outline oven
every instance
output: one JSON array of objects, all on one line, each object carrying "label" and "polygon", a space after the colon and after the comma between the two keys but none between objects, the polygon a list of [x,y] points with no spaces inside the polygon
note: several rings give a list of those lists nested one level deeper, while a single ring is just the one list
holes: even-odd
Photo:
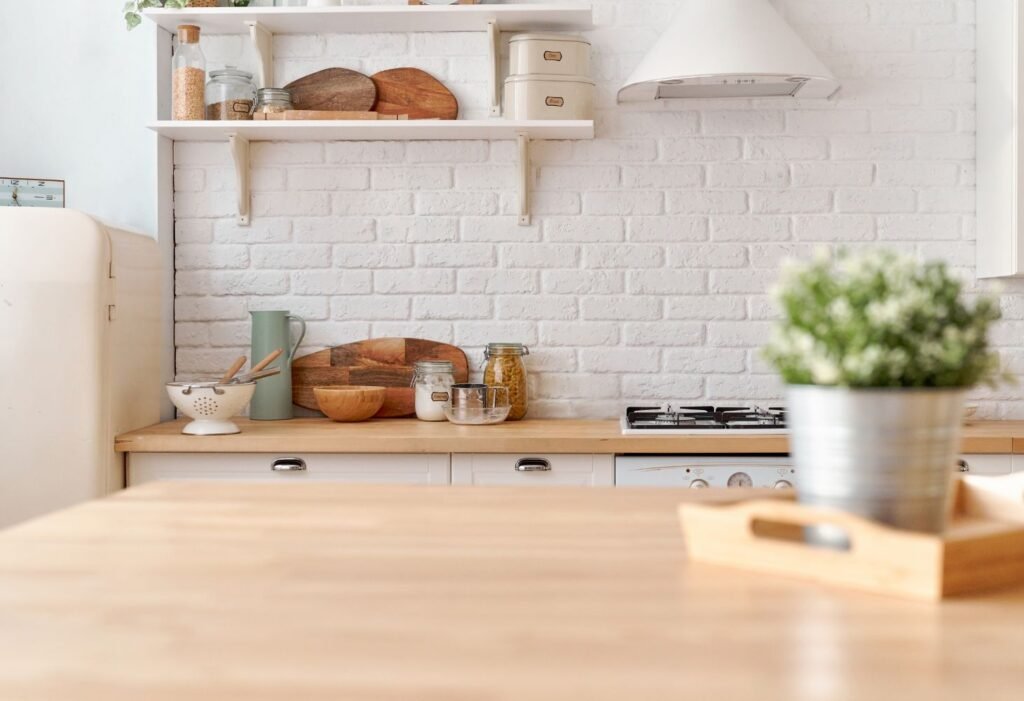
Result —
[{"label": "oven", "polygon": [[616,457],[615,466],[616,485],[622,487],[656,487],[705,488],[761,488],[790,489],[796,486],[796,474],[789,457],[785,455],[709,455],[705,456],[637,455],[621,455]]}]

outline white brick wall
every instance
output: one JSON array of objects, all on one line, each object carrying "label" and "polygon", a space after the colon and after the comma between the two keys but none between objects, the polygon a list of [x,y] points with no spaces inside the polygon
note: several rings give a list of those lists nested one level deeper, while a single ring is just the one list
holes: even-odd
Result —
[{"label": "white brick wall", "polygon": [[[246,347],[248,309],[287,308],[310,319],[308,351],[373,335],[425,336],[463,345],[475,361],[487,340],[521,340],[535,347],[530,359],[536,416],[615,416],[626,402],[642,398],[766,402],[780,397],[780,386],[757,354],[774,314],[766,293],[784,256],[809,256],[817,246],[894,247],[924,256],[948,258],[969,277],[974,253],[974,2],[970,0],[776,0],[776,4],[844,83],[835,102],[720,101],[615,106],[614,93],[672,14],[673,0],[592,0],[600,27],[591,33],[599,92],[596,141],[534,143],[535,224],[516,227],[515,146],[510,142],[261,144],[253,150],[254,224],[246,229],[232,223],[234,196],[227,149],[219,144],[180,143],[175,146],[178,372],[182,375],[218,371]],[[415,64],[443,79],[458,96],[465,118],[487,115],[485,44],[481,34],[277,37],[277,72],[282,82],[333,64],[369,71]],[[995,337],[1011,368],[1024,372],[1024,286],[1012,282],[1003,288],[1006,317]],[[1018,389],[979,392],[986,416],[1024,418]],[[230,40],[207,45],[209,63],[236,62],[241,43]]]}]

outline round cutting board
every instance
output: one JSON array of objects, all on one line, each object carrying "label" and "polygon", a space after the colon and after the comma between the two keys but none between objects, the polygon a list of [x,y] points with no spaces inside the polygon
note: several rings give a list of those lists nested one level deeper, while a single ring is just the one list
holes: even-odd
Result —
[{"label": "round cutting board", "polygon": [[291,93],[294,110],[359,111],[368,111],[372,109],[377,97],[377,90],[370,78],[358,72],[343,68],[329,68],[311,74],[292,82],[285,86]]},{"label": "round cutting board", "polygon": [[457,119],[459,110],[458,102],[454,95],[438,80],[424,71],[414,68],[397,68],[376,73],[371,78],[377,90],[377,101],[374,108],[379,114],[390,115],[408,115],[408,119],[433,119],[452,120]]},{"label": "round cutting board", "polygon": [[323,386],[384,386],[387,390],[384,405],[375,417],[382,418],[412,416],[415,412],[415,395],[412,383],[415,363],[421,360],[447,360],[453,363],[456,383],[468,382],[468,361],[464,351],[454,346],[427,340],[404,338],[385,338],[368,340],[339,346],[295,359],[292,365],[293,401],[296,405],[316,411],[320,411],[312,388]]}]

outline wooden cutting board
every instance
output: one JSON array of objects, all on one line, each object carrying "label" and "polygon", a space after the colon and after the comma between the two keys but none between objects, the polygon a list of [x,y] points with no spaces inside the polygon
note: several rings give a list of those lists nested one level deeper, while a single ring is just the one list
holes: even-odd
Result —
[{"label": "wooden cutting board", "polygon": [[297,110],[368,111],[372,109],[377,97],[376,87],[370,78],[358,72],[343,68],[328,68],[306,76],[283,86],[291,92],[293,108]]},{"label": "wooden cutting board", "polygon": [[454,346],[427,340],[404,338],[385,338],[368,340],[339,346],[295,359],[292,365],[293,401],[296,405],[315,411],[319,410],[313,391],[317,386],[382,386],[388,388],[384,405],[376,417],[381,418],[410,416],[415,413],[414,390],[411,385],[415,362],[422,360],[448,360],[454,364],[456,383],[468,382],[468,361],[464,351]]},{"label": "wooden cutting board", "polygon": [[377,100],[373,109],[382,114],[408,114],[410,119],[432,119],[453,120],[458,117],[459,107],[457,99],[440,81],[424,71],[414,68],[398,68],[380,72],[370,77],[377,90]]}]

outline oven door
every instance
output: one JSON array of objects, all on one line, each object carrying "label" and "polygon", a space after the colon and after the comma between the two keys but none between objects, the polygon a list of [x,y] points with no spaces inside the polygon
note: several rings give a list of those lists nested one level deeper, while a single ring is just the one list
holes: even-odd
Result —
[{"label": "oven door", "polygon": [[788,456],[626,456],[616,456],[615,474],[617,486],[703,488],[793,488],[796,476]]}]

